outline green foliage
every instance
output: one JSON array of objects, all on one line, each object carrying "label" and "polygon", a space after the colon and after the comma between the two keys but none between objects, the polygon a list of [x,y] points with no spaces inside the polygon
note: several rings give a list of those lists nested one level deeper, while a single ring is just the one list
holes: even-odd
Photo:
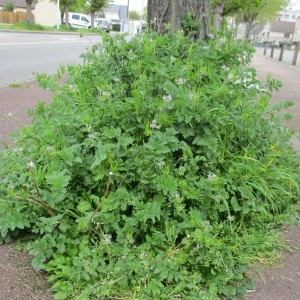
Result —
[{"label": "green foliage", "polygon": [[3,11],[8,11],[13,12],[14,10],[14,4],[12,2],[8,2],[4,4],[2,8]]},{"label": "green foliage", "polygon": [[141,20],[141,16],[140,13],[134,10],[130,11],[129,12],[129,19],[132,20]]},{"label": "green foliage", "polygon": [[220,296],[235,299],[245,294],[251,283],[245,274],[250,263],[272,255],[279,243],[273,229],[296,217],[299,194],[299,158],[291,148],[290,141],[293,132],[282,124],[278,105],[274,110],[269,107],[270,91],[279,87],[280,83],[270,78],[265,85],[258,81],[254,70],[248,67],[253,49],[239,41],[230,41],[226,35],[202,41],[194,41],[181,35],[146,33],[129,41],[123,36],[103,35],[103,42],[83,55],[84,65],[69,66],[66,82],[62,87],[58,76],[38,75],[40,83],[54,92],[53,104],[47,106],[41,102],[33,114],[33,124],[19,132],[16,145],[0,153],[0,224],[2,241],[7,242],[19,234],[32,234],[33,238],[25,247],[33,256],[34,268],[48,270],[57,299],[214,299]]}]

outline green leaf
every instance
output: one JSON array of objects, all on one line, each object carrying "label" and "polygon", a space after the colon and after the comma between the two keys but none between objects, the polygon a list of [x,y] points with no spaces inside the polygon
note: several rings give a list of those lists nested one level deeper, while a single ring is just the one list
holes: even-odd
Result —
[{"label": "green leaf", "polygon": [[69,175],[65,175],[67,171],[65,170],[58,172],[53,172],[52,174],[45,176],[46,180],[46,182],[50,185],[52,190],[58,190],[68,185],[71,178]]},{"label": "green leaf", "polygon": [[168,195],[175,196],[177,192],[177,182],[175,178],[170,175],[166,174],[164,174],[159,176],[155,179],[154,180],[154,184],[155,182],[158,190],[163,192],[164,195]]},{"label": "green leaf", "polygon": [[78,204],[77,209],[78,211],[82,213],[84,213],[92,209],[91,204],[87,201],[82,201]]},{"label": "green leaf", "polygon": [[94,169],[102,163],[107,157],[106,150],[107,152],[107,147],[104,146],[101,141],[100,141],[97,146],[97,149],[94,157],[94,161],[91,166],[92,171]]}]

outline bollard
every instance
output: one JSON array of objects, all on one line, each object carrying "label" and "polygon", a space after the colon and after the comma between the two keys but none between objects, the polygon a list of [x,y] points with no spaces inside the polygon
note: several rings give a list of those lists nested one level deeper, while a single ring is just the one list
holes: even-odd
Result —
[{"label": "bollard", "polygon": [[286,46],[290,46],[293,44],[289,41],[279,41],[280,50],[279,61],[282,61],[284,51],[284,47]]},{"label": "bollard", "polygon": [[300,41],[296,41],[298,42],[293,42],[293,45],[295,45],[294,53],[292,63],[292,65],[296,65],[297,61],[298,54],[300,47]]},{"label": "bollard", "polygon": [[279,59],[277,60],[282,61],[284,50],[284,46],[286,45],[281,42],[279,42],[280,50]]},{"label": "bollard", "polygon": [[272,44],[270,45],[271,49],[270,58],[273,58],[274,52],[274,48],[278,47],[274,44]]},{"label": "bollard", "polygon": [[263,41],[264,46],[264,50],[263,55],[266,55],[267,49],[267,47],[269,43],[269,41]]}]

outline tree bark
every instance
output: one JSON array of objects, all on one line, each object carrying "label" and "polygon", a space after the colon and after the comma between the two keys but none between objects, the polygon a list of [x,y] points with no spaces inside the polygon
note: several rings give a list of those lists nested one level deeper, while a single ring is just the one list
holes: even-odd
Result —
[{"label": "tree bark", "polygon": [[214,17],[214,29],[216,30],[220,30],[221,28],[221,24],[222,16],[226,2],[226,0],[222,0],[220,3],[216,4],[214,8],[213,7]]},{"label": "tree bark", "polygon": [[148,24],[152,24],[152,27],[158,32],[162,33],[170,29],[172,32],[176,32],[182,28],[182,22],[185,17],[190,13],[194,16],[199,23],[200,26],[197,27],[196,38],[203,38],[208,35],[209,29],[209,20],[210,4],[210,0],[148,0],[147,6],[148,12]]},{"label": "tree bark", "polygon": [[31,7],[33,0],[26,0],[26,7],[27,17],[27,21],[30,25],[33,21],[32,11]]}]

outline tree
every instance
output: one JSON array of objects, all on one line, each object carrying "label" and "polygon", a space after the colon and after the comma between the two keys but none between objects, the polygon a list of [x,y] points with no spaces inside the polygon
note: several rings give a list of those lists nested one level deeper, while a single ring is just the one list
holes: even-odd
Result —
[{"label": "tree", "polygon": [[13,12],[14,10],[14,4],[12,2],[8,2],[3,6],[2,10],[4,11],[8,11]]},{"label": "tree", "polygon": [[246,28],[245,37],[249,39],[251,31],[256,23],[265,23],[275,18],[280,10],[282,10],[288,4],[288,0],[253,0],[246,6],[244,10],[237,15],[237,19],[246,23],[247,24]]},{"label": "tree", "polygon": [[93,30],[94,26],[94,22],[95,12],[100,11],[108,2],[108,0],[89,0],[87,3],[89,13],[90,11],[91,21],[91,27]]},{"label": "tree", "polygon": [[[60,10],[63,12],[62,17],[62,23],[65,23],[65,25],[69,26],[69,16],[70,6],[75,4],[78,1],[76,0],[60,0],[60,6],[64,9]],[[64,17],[65,15],[65,19]]]},{"label": "tree", "polygon": [[26,0],[26,7],[27,17],[27,21],[30,25],[33,21],[33,18],[32,11],[31,7],[34,1],[35,0]]},{"label": "tree", "polygon": [[203,38],[208,35],[209,27],[210,0],[148,0],[148,6],[147,4],[148,14],[148,23],[153,25],[158,32],[163,32],[169,30],[175,32],[182,28],[187,30],[189,28],[194,30],[195,38]]},{"label": "tree", "polygon": [[129,19],[134,20],[140,20],[141,18],[141,16],[137,11],[133,10],[134,11],[130,11],[129,14]]},{"label": "tree", "polygon": [[255,20],[264,21],[270,20],[276,16],[278,12],[282,9],[288,4],[289,0],[250,0],[246,1],[240,0],[211,0],[212,11],[214,16],[214,29],[218,31],[221,27],[221,21],[223,17],[228,16],[237,16],[241,20],[248,20],[252,25]]}]

